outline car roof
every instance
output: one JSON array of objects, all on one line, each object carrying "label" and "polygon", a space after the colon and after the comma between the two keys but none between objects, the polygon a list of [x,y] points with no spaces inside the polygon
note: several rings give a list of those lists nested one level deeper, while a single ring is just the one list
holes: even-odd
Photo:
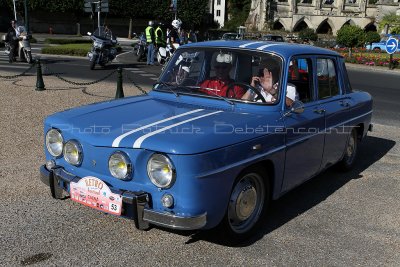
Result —
[{"label": "car roof", "polygon": [[340,54],[334,51],[328,49],[317,47],[310,45],[295,44],[282,42],[261,41],[247,40],[237,40],[233,41],[229,40],[218,40],[214,41],[211,41],[192,43],[182,46],[182,48],[188,47],[211,48],[224,48],[243,49],[257,51],[259,52],[262,51],[275,53],[284,57],[289,57],[294,55],[307,54],[318,54],[336,56],[340,56]]}]

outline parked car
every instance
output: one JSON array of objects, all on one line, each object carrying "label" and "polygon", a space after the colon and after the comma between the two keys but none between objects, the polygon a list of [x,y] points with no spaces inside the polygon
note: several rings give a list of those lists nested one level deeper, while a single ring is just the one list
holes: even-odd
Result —
[{"label": "parked car", "polygon": [[[380,42],[376,42],[371,44],[366,44],[365,47],[367,50],[384,51],[386,52],[386,43],[389,38],[396,38],[399,42],[400,40],[400,35],[398,35],[386,34],[381,40]],[[400,51],[400,45],[397,49],[397,51]]]},{"label": "parked car", "polygon": [[280,35],[266,34],[267,35],[263,35],[261,39],[265,41],[271,41],[280,42],[284,42],[284,38]]},{"label": "parked car", "polygon": [[236,40],[240,39],[240,35],[237,33],[224,33],[221,39],[224,40]]},{"label": "parked car", "polygon": [[[49,188],[53,198],[60,199],[70,196],[71,200],[104,212],[133,219],[137,228],[148,229],[151,225],[184,230],[221,228],[225,238],[237,243],[252,236],[262,224],[269,203],[333,165],[348,171],[356,162],[359,145],[371,128],[372,102],[370,94],[360,91],[353,91],[347,75],[344,59],[339,53],[317,47],[283,43],[221,40],[188,44],[177,49],[152,90],[147,94],[73,108],[47,117],[44,123],[46,163],[40,168],[41,179]],[[267,72],[275,76],[273,83],[277,93],[266,98],[259,85],[251,86],[252,76]],[[230,78],[221,83],[221,89],[204,86],[205,81],[219,82],[217,75],[222,70],[228,71]],[[244,99],[244,92],[257,95],[254,100]],[[289,87],[295,100],[288,107]]]}]

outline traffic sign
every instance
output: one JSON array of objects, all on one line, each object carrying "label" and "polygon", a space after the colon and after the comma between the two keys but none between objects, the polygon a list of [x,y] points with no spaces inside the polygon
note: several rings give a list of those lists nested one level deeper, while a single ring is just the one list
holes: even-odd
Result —
[{"label": "traffic sign", "polygon": [[388,54],[392,54],[397,51],[398,45],[398,40],[394,38],[392,38],[392,37],[388,39],[386,43],[386,50]]},{"label": "traffic sign", "polygon": [[[84,11],[89,13],[94,12],[109,12],[109,5],[108,0],[101,0],[103,1],[95,0],[85,0],[84,7]],[[99,9],[99,5],[101,1],[101,9]],[[93,9],[92,7],[93,4]]]}]

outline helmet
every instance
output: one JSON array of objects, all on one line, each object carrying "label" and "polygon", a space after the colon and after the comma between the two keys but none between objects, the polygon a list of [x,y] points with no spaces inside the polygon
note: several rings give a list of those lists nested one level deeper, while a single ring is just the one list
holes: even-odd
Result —
[{"label": "helmet", "polygon": [[154,24],[154,22],[153,21],[149,21],[148,24],[149,26],[153,26]]},{"label": "helmet", "polygon": [[174,19],[176,20],[173,20],[171,24],[174,28],[179,29],[181,27],[182,23],[183,22],[179,19]]}]

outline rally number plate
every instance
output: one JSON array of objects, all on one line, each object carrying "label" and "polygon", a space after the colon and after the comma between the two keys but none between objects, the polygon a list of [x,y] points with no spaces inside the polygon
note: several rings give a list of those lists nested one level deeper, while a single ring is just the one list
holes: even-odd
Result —
[{"label": "rally number plate", "polygon": [[115,215],[121,215],[122,201],[122,197],[118,194],[112,193],[109,187],[101,180],[95,177],[88,176],[81,179],[77,183],[71,182],[70,185],[70,195],[72,200],[95,209]]}]

